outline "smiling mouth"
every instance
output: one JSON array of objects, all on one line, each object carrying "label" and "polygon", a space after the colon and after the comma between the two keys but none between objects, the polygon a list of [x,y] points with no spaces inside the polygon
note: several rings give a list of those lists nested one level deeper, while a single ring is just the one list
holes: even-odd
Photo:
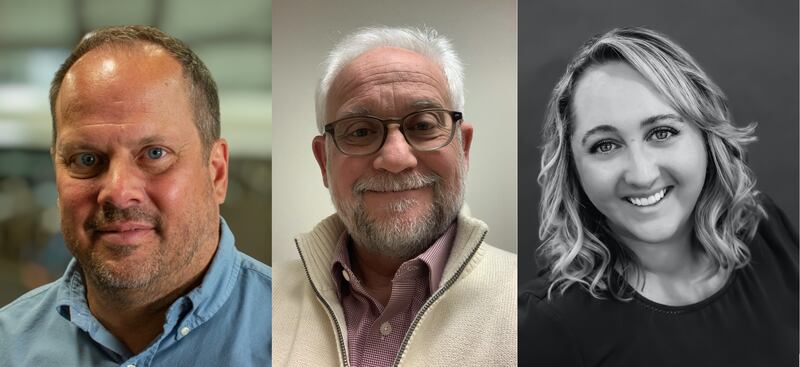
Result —
[{"label": "smiling mouth", "polygon": [[380,193],[394,193],[403,192],[422,189],[426,187],[427,186],[421,186],[419,187],[413,187],[397,188],[385,189],[387,190],[379,189],[371,189],[365,190],[365,192]]},{"label": "smiling mouth", "polygon": [[644,197],[636,197],[630,196],[623,198],[627,201],[633,205],[639,207],[647,207],[655,205],[662,201],[666,195],[672,188],[672,186],[668,186],[651,195]]}]

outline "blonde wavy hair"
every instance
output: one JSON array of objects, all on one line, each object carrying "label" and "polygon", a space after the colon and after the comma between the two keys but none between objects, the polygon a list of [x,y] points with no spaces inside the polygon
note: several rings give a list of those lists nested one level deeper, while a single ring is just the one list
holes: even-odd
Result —
[{"label": "blonde wavy hair", "polygon": [[704,135],[709,163],[703,188],[694,209],[694,236],[716,269],[735,269],[747,265],[751,257],[745,242],[754,236],[759,221],[765,214],[756,197],[755,180],[745,161],[744,146],[754,141],[755,122],[743,127],[734,126],[725,96],[687,52],[665,36],[645,28],[618,28],[593,38],[582,46],[555,87],[547,108],[543,134],[543,152],[538,182],[542,189],[539,236],[543,243],[537,250],[550,279],[549,298],[555,290],[563,294],[571,285],[578,284],[599,300],[609,296],[621,300],[630,300],[632,289],[624,285],[631,276],[642,276],[635,255],[615,239],[606,223],[605,218],[592,204],[583,191],[573,160],[570,146],[573,118],[572,97],[577,83],[585,72],[592,67],[611,61],[625,62],[647,79],[683,118],[696,124]]}]

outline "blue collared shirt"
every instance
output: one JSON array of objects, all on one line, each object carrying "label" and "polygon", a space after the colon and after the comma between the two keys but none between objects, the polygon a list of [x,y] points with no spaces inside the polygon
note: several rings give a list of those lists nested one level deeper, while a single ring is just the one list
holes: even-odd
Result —
[{"label": "blue collared shirt", "polygon": [[175,301],[168,309],[162,333],[141,353],[134,355],[92,315],[86,301],[84,284],[80,268],[73,258],[62,278],[54,282],[30,291],[0,310],[0,366],[137,366],[271,366],[271,297],[272,275],[269,267],[238,251],[234,244],[234,238],[225,221],[221,218],[219,247],[200,285]]}]

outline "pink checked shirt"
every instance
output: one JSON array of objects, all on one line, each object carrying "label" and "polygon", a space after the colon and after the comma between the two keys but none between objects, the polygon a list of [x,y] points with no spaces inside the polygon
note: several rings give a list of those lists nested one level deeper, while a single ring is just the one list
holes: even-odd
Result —
[{"label": "pink checked shirt", "polygon": [[337,285],[346,320],[349,361],[352,366],[391,366],[399,350],[405,335],[421,307],[439,285],[445,265],[449,256],[456,230],[455,221],[440,238],[422,254],[401,264],[393,278],[390,298],[385,307],[369,294],[350,267],[349,252],[350,237],[346,232],[340,237],[331,270],[333,278]]}]

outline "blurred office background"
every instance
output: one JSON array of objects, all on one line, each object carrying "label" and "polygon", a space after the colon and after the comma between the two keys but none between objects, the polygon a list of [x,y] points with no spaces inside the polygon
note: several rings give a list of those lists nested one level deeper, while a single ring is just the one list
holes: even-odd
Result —
[{"label": "blurred office background", "polygon": [[235,233],[238,249],[270,265],[271,216],[271,0],[241,0],[222,2],[201,0],[0,0],[0,308],[26,291],[60,277],[71,257],[64,245],[60,232],[53,168],[48,151],[51,139],[51,121],[48,98],[49,84],[56,70],[85,33],[101,26],[129,24],[146,24],[155,26],[186,42],[208,66],[218,84],[221,103],[222,136],[228,140],[230,148],[230,169],[228,195],[221,212]]}]

